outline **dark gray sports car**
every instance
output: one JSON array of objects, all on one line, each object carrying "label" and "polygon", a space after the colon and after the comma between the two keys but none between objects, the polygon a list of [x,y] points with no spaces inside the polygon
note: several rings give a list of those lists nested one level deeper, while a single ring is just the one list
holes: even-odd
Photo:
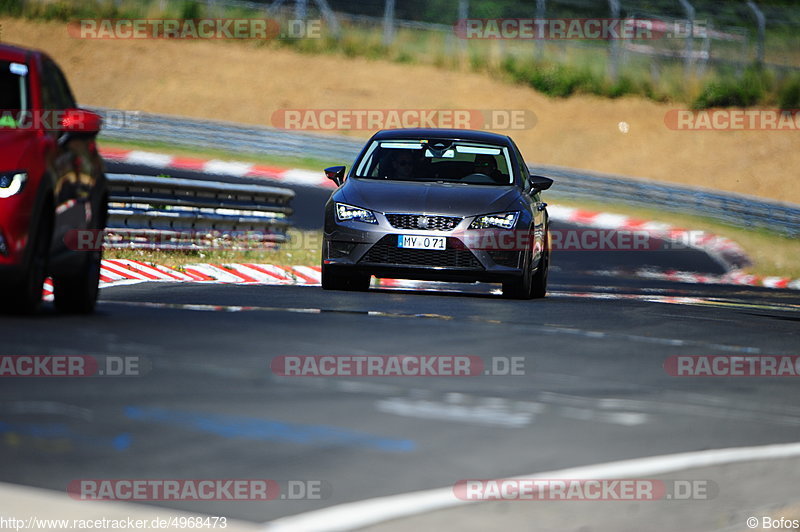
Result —
[{"label": "dark gray sports car", "polygon": [[502,282],[504,296],[525,299],[545,296],[549,261],[548,215],[539,193],[552,185],[552,179],[530,175],[518,148],[508,136],[468,130],[427,129],[381,130],[368,141],[345,178],[345,166],[326,168],[326,175],[340,186],[326,203],[322,257],[322,287],[328,290],[367,290],[371,277],[468,282]]}]

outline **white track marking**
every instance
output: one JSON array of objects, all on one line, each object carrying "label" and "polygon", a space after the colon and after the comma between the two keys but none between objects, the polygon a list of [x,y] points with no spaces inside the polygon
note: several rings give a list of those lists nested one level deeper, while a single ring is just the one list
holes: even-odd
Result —
[{"label": "white track marking", "polygon": [[[283,518],[264,524],[264,530],[270,532],[315,531],[319,532],[352,530],[387,521],[443,509],[479,503],[459,499],[454,496],[452,486],[447,487],[376,498],[333,506],[323,509]],[[612,462],[520,476],[516,479],[588,479],[643,478],[690,469],[723,465],[750,461],[800,457],[800,443],[788,443],[763,446],[721,449],[691,452]]]}]

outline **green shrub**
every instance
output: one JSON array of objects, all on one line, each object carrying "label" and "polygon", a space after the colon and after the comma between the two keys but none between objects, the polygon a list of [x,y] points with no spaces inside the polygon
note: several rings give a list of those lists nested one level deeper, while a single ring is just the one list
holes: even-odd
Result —
[{"label": "green shrub", "polygon": [[691,106],[696,109],[701,109],[713,107],[747,107],[762,103],[766,103],[774,82],[770,74],[766,71],[758,67],[751,67],[745,71],[744,75],[739,79],[727,74],[722,74],[720,78],[709,81]]},{"label": "green shrub", "polygon": [[202,16],[201,8],[197,1],[193,0],[185,0],[181,6],[180,18],[187,19],[196,19]]},{"label": "green shrub", "polygon": [[0,0],[0,15],[15,17],[21,16],[23,12],[23,3],[18,0]]},{"label": "green shrub", "polygon": [[794,75],[784,82],[778,94],[778,103],[780,108],[785,109],[800,109],[800,75]]}]

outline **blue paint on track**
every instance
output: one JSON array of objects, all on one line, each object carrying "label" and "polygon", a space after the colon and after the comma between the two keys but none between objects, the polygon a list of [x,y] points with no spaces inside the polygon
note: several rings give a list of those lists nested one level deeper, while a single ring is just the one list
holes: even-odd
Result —
[{"label": "blue paint on track", "polygon": [[170,410],[162,408],[127,406],[124,410],[126,416],[131,420],[152,422],[191,429],[214,434],[228,438],[238,438],[268,441],[276,441],[299,444],[324,446],[329,445],[362,447],[388,452],[409,452],[415,450],[416,444],[411,440],[385,438],[361,432],[324,425],[311,425],[292,423],[274,420],[238,416]]}]

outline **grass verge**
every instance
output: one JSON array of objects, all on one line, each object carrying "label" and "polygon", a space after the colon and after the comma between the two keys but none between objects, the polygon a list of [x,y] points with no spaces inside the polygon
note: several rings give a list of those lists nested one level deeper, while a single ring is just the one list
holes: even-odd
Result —
[{"label": "grass verge", "polygon": [[322,231],[301,230],[293,229],[289,231],[290,242],[274,249],[257,248],[234,250],[221,248],[167,251],[143,249],[105,249],[104,259],[121,259],[136,260],[149,264],[157,264],[179,268],[190,264],[203,263],[221,264],[242,263],[272,264],[279,266],[315,266],[320,264],[321,258]]}]

